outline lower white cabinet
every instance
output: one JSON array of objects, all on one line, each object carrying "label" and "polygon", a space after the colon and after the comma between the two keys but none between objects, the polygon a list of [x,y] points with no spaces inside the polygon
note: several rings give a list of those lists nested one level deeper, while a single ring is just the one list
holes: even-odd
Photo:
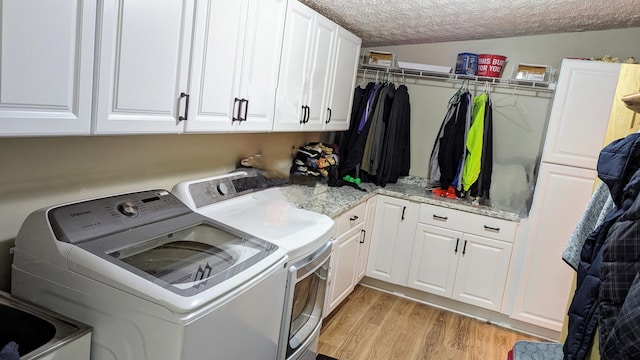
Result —
[{"label": "lower white cabinet", "polygon": [[369,250],[371,229],[373,222],[373,214],[375,210],[376,196],[348,210],[337,219],[337,230],[338,234],[334,243],[332,250],[328,283],[328,291],[325,303],[325,316],[329,315],[354,289],[356,284],[364,277]]},{"label": "lower white cabinet", "polygon": [[406,285],[409,271],[409,265],[419,205],[410,201],[382,195],[378,195],[375,217],[366,274],[369,277],[395,284]]},{"label": "lower white cabinet", "polygon": [[325,309],[325,316],[330,313],[350,294],[355,285],[355,278],[358,253],[361,240],[364,235],[363,224],[361,223],[346,233],[338,236],[334,243],[331,258],[331,279],[329,287],[329,295],[327,298],[327,305]]},{"label": "lower white cabinet", "polygon": [[355,285],[365,276],[366,272],[368,257],[371,245],[371,237],[373,233],[373,229],[377,200],[377,195],[367,200],[366,207],[366,213],[362,239],[360,244],[356,269],[356,276]]},{"label": "lower white cabinet", "polygon": [[366,217],[366,203],[361,203],[342,214],[336,220],[337,235],[333,245],[332,250],[326,298],[324,315],[327,316],[351,293],[357,283],[356,276],[359,252],[361,246],[364,242],[365,233],[364,229]]},{"label": "lower white cabinet", "polygon": [[419,223],[416,230],[409,273],[408,287],[420,290],[492,310],[499,311],[501,306],[505,287],[512,247],[511,243]]}]

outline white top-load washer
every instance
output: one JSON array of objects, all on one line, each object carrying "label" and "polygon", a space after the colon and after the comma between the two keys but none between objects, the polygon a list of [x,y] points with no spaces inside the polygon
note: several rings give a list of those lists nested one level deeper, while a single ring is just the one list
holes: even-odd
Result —
[{"label": "white top-load washer", "polygon": [[41,209],[28,216],[20,230],[15,242],[11,293],[93,326],[91,358],[95,360],[132,359],[138,360],[213,359],[276,359],[287,275],[285,250],[269,242],[193,212],[167,190],[150,190],[140,192],[110,196]]},{"label": "white top-load washer", "polygon": [[256,171],[249,169],[212,177],[183,182],[173,187],[172,192],[193,210],[210,218],[273,243],[286,250],[289,260],[286,265],[289,273],[285,301],[278,359],[314,359],[317,352],[317,344],[321,323],[332,242],[334,234],[334,221],[328,216],[299,208],[287,199],[281,187],[269,187],[269,180]]}]

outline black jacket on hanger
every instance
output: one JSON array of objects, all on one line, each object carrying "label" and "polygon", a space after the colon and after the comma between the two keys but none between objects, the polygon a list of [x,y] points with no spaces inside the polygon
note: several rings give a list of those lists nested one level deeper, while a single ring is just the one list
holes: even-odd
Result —
[{"label": "black jacket on hanger", "polygon": [[[363,115],[368,107],[374,108],[378,98],[379,92],[376,92],[375,83],[372,82],[367,85],[364,95],[358,107],[358,111],[352,116],[349,129],[341,145],[340,163],[339,168],[338,175],[341,180],[346,175],[357,177],[356,170],[362,160],[363,153],[371,123],[370,119],[366,119],[365,125],[361,131],[358,131],[359,125]],[[373,92],[373,97],[371,103],[368,102]],[[372,116],[373,111],[369,111],[368,117]]]},{"label": "black jacket on hanger", "polygon": [[467,92],[460,95],[456,112],[454,118],[445,125],[443,136],[439,143],[438,162],[441,174],[440,179],[440,187],[445,190],[451,185],[458,173],[460,162],[465,150],[465,129],[467,112],[470,105],[471,95]]},{"label": "black jacket on hanger", "polygon": [[396,90],[390,110],[390,114],[387,121],[385,129],[385,139],[382,152],[381,161],[381,167],[378,171],[377,181],[379,186],[384,186],[388,183],[395,183],[400,176],[405,176],[409,174],[410,164],[410,106],[408,90],[405,85],[402,85]]}]

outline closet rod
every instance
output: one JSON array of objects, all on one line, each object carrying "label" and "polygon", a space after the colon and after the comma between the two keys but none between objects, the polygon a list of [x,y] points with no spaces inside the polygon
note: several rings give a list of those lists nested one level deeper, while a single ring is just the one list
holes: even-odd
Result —
[{"label": "closet rod", "polygon": [[409,78],[435,80],[451,82],[462,82],[468,80],[475,83],[488,83],[493,86],[499,87],[510,88],[532,89],[537,91],[550,92],[554,92],[556,84],[551,82],[517,80],[515,79],[496,78],[472,76],[468,75],[444,73],[437,73],[410,69],[392,68],[384,68],[377,66],[368,66],[360,64],[357,71],[367,74],[379,75],[379,73],[397,75]]}]

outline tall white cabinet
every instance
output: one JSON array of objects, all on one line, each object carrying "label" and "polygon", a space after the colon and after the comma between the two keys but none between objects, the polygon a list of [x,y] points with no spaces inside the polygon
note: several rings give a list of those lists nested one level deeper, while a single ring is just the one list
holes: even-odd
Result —
[{"label": "tall white cabinet", "polygon": [[91,123],[91,109],[96,2],[79,0],[53,0],[35,3],[21,0],[3,0],[0,4],[0,85],[0,136],[22,136],[76,134],[89,134]]},{"label": "tall white cabinet", "polygon": [[522,255],[513,258],[522,267],[516,283],[514,307],[511,316],[516,319],[557,331],[561,330],[565,315],[574,271],[560,258],[570,235],[590,198],[597,174],[595,169],[607,126],[620,69],[620,64],[565,59],[561,68],[552,109],[533,201],[528,221],[529,229],[524,240],[517,243],[520,248],[515,252]]}]

